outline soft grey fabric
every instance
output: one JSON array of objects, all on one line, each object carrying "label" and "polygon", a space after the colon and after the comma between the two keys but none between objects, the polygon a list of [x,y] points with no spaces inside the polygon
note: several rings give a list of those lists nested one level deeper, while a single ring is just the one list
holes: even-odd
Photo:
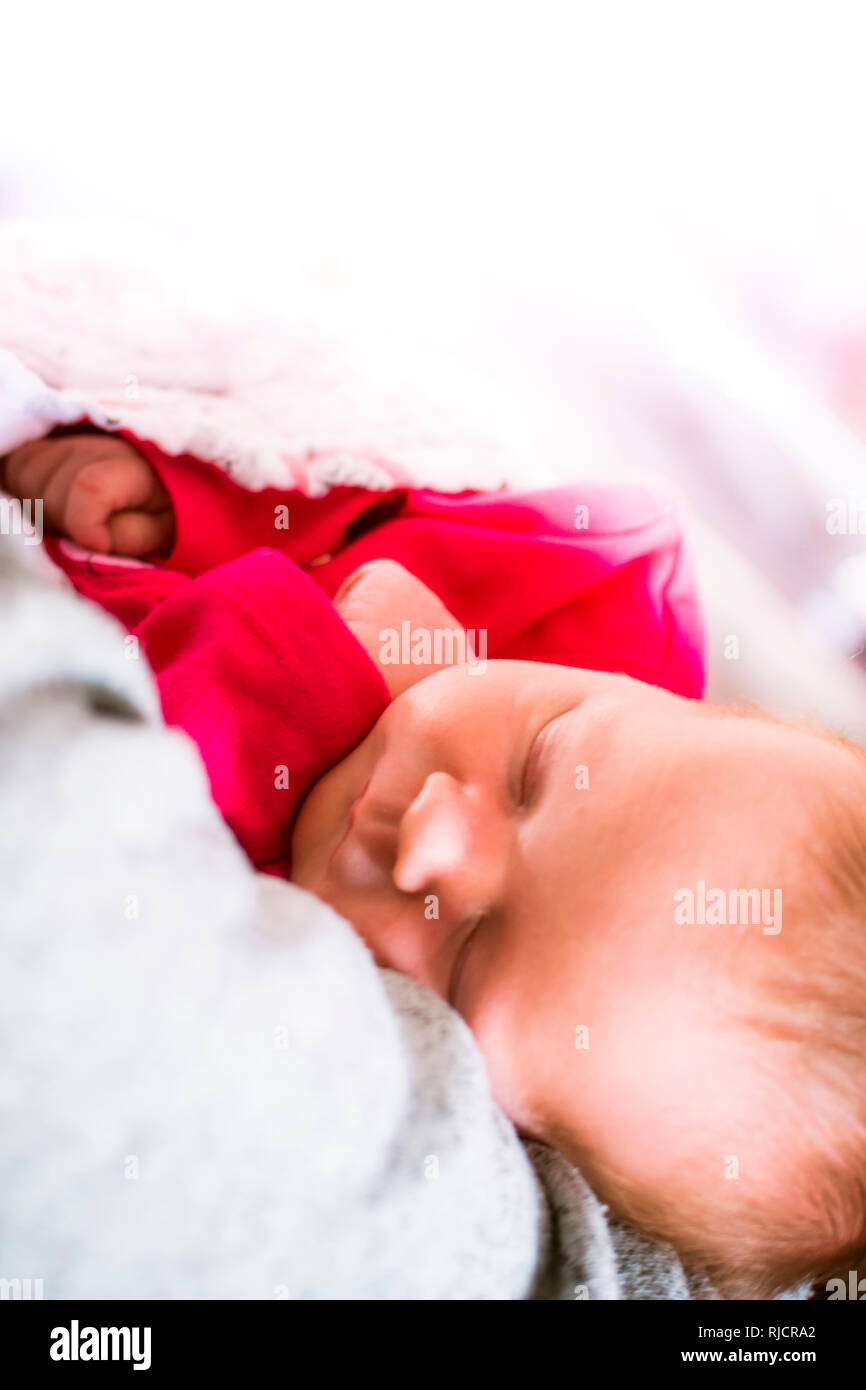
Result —
[{"label": "soft grey fabric", "polygon": [[533,1284],[542,1209],[537,1182],[513,1130],[491,1102],[481,1058],[461,1019],[410,981],[384,979],[350,927],[300,889],[253,874],[212,804],[197,752],[186,737],[161,725],[154,688],[142,661],[129,660],[122,630],[94,608],[44,577],[37,552],[5,536],[0,539],[0,880],[3,892],[0,955],[0,1276],[43,1279],[46,1296],[520,1298]]},{"label": "soft grey fabric", "polygon": [[550,1220],[548,1257],[540,1268],[533,1298],[565,1300],[665,1300],[716,1299],[720,1297],[701,1273],[686,1271],[670,1246],[610,1216],[606,1205],[600,1203],[579,1172],[562,1155],[545,1146],[533,1142],[526,1147],[547,1196]]}]

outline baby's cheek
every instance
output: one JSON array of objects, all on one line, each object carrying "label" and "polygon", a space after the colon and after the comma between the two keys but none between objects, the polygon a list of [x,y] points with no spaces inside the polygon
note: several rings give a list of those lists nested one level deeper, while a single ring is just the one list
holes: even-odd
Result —
[{"label": "baby's cheek", "polygon": [[543,1091],[547,1067],[539,1064],[539,1039],[523,1032],[518,1025],[508,982],[491,972],[481,988],[460,1008],[484,1058],[493,1097],[515,1126],[523,1133],[540,1138],[540,1118],[545,1109]]},{"label": "baby's cheek", "polygon": [[558,1127],[578,1144],[583,1156],[645,1188],[663,1190],[694,1149],[698,1135],[704,1148],[716,1149],[720,1174],[723,1154],[745,1144],[747,1136],[736,1122],[744,1069],[733,1055],[731,1038],[720,1023],[695,1011],[693,994],[674,985],[666,991],[662,980],[649,980],[643,995],[623,985],[590,1025],[586,1050],[575,1054],[578,1062],[570,1088],[553,1088]]}]

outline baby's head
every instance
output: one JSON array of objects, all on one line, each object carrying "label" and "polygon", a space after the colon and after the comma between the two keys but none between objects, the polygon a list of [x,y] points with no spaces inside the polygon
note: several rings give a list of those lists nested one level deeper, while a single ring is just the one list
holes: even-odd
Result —
[{"label": "baby's head", "polygon": [[763,1295],[856,1259],[866,1245],[866,925],[866,768],[858,751],[829,736],[677,697],[629,678],[537,663],[490,661],[484,669],[451,668],[423,680],[394,701],[365,740],[313,788],[299,815],[293,841],[294,878],[351,920],[381,963],[410,975],[448,999],[467,1021],[485,1055],[495,1096],[523,1133],[551,1143],[569,1157],[616,1212],[665,1238],[732,1291]]}]

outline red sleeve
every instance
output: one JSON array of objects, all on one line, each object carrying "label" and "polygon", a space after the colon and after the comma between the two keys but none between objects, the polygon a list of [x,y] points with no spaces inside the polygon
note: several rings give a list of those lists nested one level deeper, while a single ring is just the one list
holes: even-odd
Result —
[{"label": "red sleeve", "polygon": [[[379,671],[339,616],[320,585],[302,570],[303,555],[290,557],[262,544],[262,539],[288,537],[274,528],[275,508],[291,501],[294,547],[315,556],[324,548],[314,515],[310,525],[299,525],[299,495],[272,488],[253,494],[226,477],[218,468],[185,455],[174,457],[124,431],[126,437],[159,472],[176,507],[177,533],[173,552],[156,564],[88,553],[63,538],[46,537],[46,549],[80,593],[111,613],[139,638],[156,678],[166,723],[182,728],[197,744],[208,773],[215,802],[253,863],[287,872],[289,831],[296,809],[313,783],[358,744],[390,701]],[[338,528],[366,502],[363,490],[346,490],[337,512],[325,515],[321,524]]]},{"label": "red sleeve", "polygon": [[390,701],[380,673],[319,588],[293,563],[273,550],[261,548],[188,582],[160,603],[135,629],[157,678],[166,722],[183,728],[196,742],[206,765],[215,802],[253,863],[282,874],[288,871],[289,832],[296,809],[314,781],[358,744]]},{"label": "red sleeve", "polygon": [[288,495],[271,488],[254,492],[236,485],[220,468],[187,455],[171,456],[157,445],[128,431],[118,431],[155,470],[169,493],[174,516],[175,536],[172,551],[160,560],[161,566],[191,576],[198,575],[263,545],[280,548],[280,536],[275,525],[275,505],[288,503]]},{"label": "red sleeve", "polygon": [[159,560],[161,566],[193,577],[263,545],[289,555],[301,568],[320,563],[321,557],[342,548],[347,534],[371,511],[398,507],[405,494],[400,488],[387,493],[373,493],[362,487],[336,487],[324,498],[311,498],[296,490],[271,487],[255,490],[243,487],[218,466],[188,454],[170,456],[156,444],[125,431],[119,432],[157,472],[172,501],[176,535],[171,552]]},{"label": "red sleeve", "polygon": [[406,518],[400,524],[387,523],[356,545],[353,566],[382,553],[404,564],[441,597],[444,603],[491,657],[545,662],[621,672],[689,697],[700,698],[704,686],[705,633],[694,570],[684,538],[680,503],[663,484],[588,482],[526,494],[499,493],[449,497],[425,489],[410,493]]}]

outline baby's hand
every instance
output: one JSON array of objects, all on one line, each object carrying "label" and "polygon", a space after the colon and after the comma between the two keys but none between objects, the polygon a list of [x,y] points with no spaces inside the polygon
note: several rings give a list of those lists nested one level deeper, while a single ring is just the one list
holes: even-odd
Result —
[{"label": "baby's hand", "polygon": [[154,469],[124,440],[110,434],[74,434],[30,442],[12,451],[5,459],[5,488],[17,498],[43,501],[43,524],[89,550],[139,558],[171,549],[174,525],[170,499]]},{"label": "baby's hand", "polygon": [[385,559],[366,563],[346,579],[333,600],[337,611],[379,669],[393,698],[441,667],[410,662],[389,660],[394,646],[386,641],[387,630],[399,632],[403,621],[409,621],[412,632],[461,629],[461,625],[433,592],[399,563]]}]

